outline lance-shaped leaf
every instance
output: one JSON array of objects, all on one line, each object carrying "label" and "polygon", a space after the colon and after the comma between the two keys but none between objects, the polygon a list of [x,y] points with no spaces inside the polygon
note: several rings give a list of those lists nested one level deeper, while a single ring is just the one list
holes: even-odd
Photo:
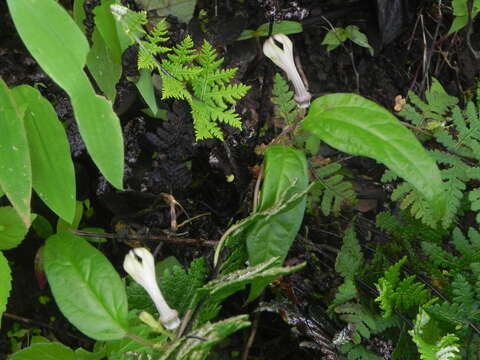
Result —
[{"label": "lance-shaped leaf", "polygon": [[73,221],[75,210],[76,190],[74,169],[67,137],[53,107],[40,93],[37,89],[27,85],[22,85],[14,88],[12,92],[18,104],[24,104],[28,107],[23,118],[28,141],[32,166],[32,174],[33,188],[46,205],[59,216],[69,222]]},{"label": "lance-shaped leaf", "polygon": [[0,121],[1,125],[0,138],[0,186],[27,227],[30,225],[30,203],[32,187],[32,178],[30,157],[27,138],[24,125],[23,118],[25,107],[19,107],[5,82],[0,77]]},{"label": "lance-shaped leaf", "polygon": [[123,172],[123,142],[119,119],[113,111],[111,102],[102,97],[97,96],[83,69],[85,65],[89,48],[86,38],[70,16],[55,0],[7,0],[10,12],[16,28],[21,38],[32,55],[47,74],[69,94],[71,100],[79,130],[91,157],[102,173],[111,184],[118,188],[122,188]]},{"label": "lance-shaped leaf", "polygon": [[347,93],[339,93],[319,97],[312,103],[308,115],[302,122],[302,127],[314,134],[331,146],[349,154],[365,156],[372,158],[384,164],[415,187],[430,203],[437,219],[441,219],[445,210],[445,197],[440,173],[434,161],[413,134],[407,129],[387,110],[373,102],[358,95]]}]

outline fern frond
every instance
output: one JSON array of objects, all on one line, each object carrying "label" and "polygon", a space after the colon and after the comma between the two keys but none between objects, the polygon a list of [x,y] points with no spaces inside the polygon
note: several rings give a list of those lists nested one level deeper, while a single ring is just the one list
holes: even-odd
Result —
[{"label": "fern frond", "polygon": [[282,119],[286,124],[292,124],[296,117],[298,112],[297,104],[294,100],[294,95],[293,91],[291,91],[287,82],[279,73],[276,73],[274,79],[274,83],[272,91],[272,96],[271,100],[274,105],[274,109],[275,115]]},{"label": "fern frond", "polygon": [[345,344],[340,346],[340,350],[342,353],[347,354],[347,360],[358,360],[356,359],[365,360],[381,360],[382,358],[366,348],[360,344],[355,345],[353,344]]},{"label": "fern frond", "polygon": [[201,71],[201,68],[196,66],[187,66],[180,63],[173,62],[169,60],[164,60],[162,63],[163,68],[170,74],[175,74],[175,79],[182,82],[186,81],[190,81],[194,79],[198,76]]},{"label": "fern frond", "polygon": [[213,100],[218,107],[224,109],[228,107],[227,103],[234,104],[247,93],[250,87],[243,84],[230,84],[232,85],[223,86],[213,85],[204,95],[203,99],[209,99]]},{"label": "fern frond", "polygon": [[112,12],[115,17],[117,21],[119,21],[126,34],[130,35],[135,32],[138,32],[145,35],[146,31],[142,27],[148,23],[147,15],[146,11],[142,11],[136,12],[131,10],[126,7],[120,5],[116,5],[114,9],[112,6]]},{"label": "fern frond", "polygon": [[163,73],[160,74],[162,81],[162,99],[167,99],[171,98],[180,99],[191,101],[191,95],[189,91],[185,87],[184,83],[174,78]]},{"label": "fern frond", "polygon": [[413,275],[406,278],[400,281],[400,268],[405,263],[407,258],[404,257],[386,270],[383,277],[379,279],[376,285],[379,295],[375,300],[375,301],[380,303],[379,306],[383,311],[383,317],[387,318],[393,315],[393,310],[406,311],[419,306],[427,302],[430,294],[423,283],[415,282],[415,276]]},{"label": "fern frond", "polygon": [[452,285],[453,301],[459,304],[463,304],[464,307],[468,309],[472,309],[473,307],[477,308],[477,302],[475,298],[475,294],[473,286],[470,283],[462,274],[457,274],[454,278]]},{"label": "fern frond", "polygon": [[433,264],[442,268],[449,268],[453,265],[455,260],[453,255],[446,251],[440,246],[436,244],[424,241],[421,244],[422,249],[425,254]]},{"label": "fern frond", "polygon": [[241,129],[241,123],[239,115],[232,110],[223,111],[216,108],[212,107],[205,103],[197,100],[192,100],[191,103],[195,132],[195,136],[197,140],[207,139],[214,137],[223,140],[223,134],[214,121],[224,122]]},{"label": "fern frond", "polygon": [[[203,68],[205,72],[212,73],[220,67],[223,62],[223,58],[218,58],[217,52],[213,47],[208,41],[204,40],[197,59],[198,64]],[[229,81],[233,78],[231,77],[224,81]]]},{"label": "fern frond", "polygon": [[182,40],[182,41],[172,48],[172,53],[167,55],[167,59],[174,64],[179,65],[188,64],[192,62],[198,56],[194,48],[194,44],[192,39],[189,35]]},{"label": "fern frond", "polygon": [[174,266],[170,269],[165,270],[160,281],[160,286],[163,294],[168,304],[179,312],[180,315],[184,314],[189,308],[197,290],[204,285],[208,273],[206,263],[203,258],[199,258],[191,262],[189,269],[187,271],[179,266]]},{"label": "fern frond", "polygon": [[354,303],[347,303],[335,307],[335,312],[339,314],[339,318],[345,322],[353,325],[353,331],[351,335],[352,341],[357,344],[361,343],[361,338],[369,339],[372,333],[376,326],[375,316],[373,315],[360,304]]},{"label": "fern frond", "polygon": [[349,204],[352,205],[357,201],[356,194],[351,183],[344,180],[344,176],[339,173],[342,168],[340,164],[336,163],[330,163],[315,170],[316,179],[315,180],[315,184],[310,191],[308,201],[308,207],[310,211],[315,212],[315,207],[318,206],[324,215],[328,216],[332,213],[337,216],[340,212],[343,205]]},{"label": "fern frond", "polygon": [[363,254],[355,232],[354,223],[352,222],[347,228],[344,235],[343,239],[343,243],[339,253],[336,259],[335,268],[336,272],[340,274],[344,279],[354,279],[358,272],[363,262]]},{"label": "fern frond", "polygon": [[477,223],[480,224],[480,213],[478,213],[480,210],[480,188],[476,188],[476,189],[470,191],[468,195],[468,198],[471,204],[471,210],[477,212],[476,219]]},{"label": "fern frond", "polygon": [[437,327],[429,323],[434,321],[424,309],[420,309],[415,321],[413,329],[409,332],[418,348],[421,360],[455,360],[460,359],[460,352],[461,346],[459,343],[459,338],[453,334],[439,335],[438,332]]},{"label": "fern frond", "polygon": [[468,326],[469,322],[472,321],[479,320],[474,318],[468,319],[469,313],[466,309],[462,304],[454,303],[442,302],[425,307],[425,309],[431,316],[439,321],[446,322],[455,326],[459,325],[464,326]]},{"label": "fern frond", "polygon": [[[169,41],[170,37],[168,35],[168,24],[166,20],[165,19],[161,19],[147,35],[147,38],[150,43],[154,44],[163,43]],[[170,48],[165,48],[169,50],[170,52]]]}]

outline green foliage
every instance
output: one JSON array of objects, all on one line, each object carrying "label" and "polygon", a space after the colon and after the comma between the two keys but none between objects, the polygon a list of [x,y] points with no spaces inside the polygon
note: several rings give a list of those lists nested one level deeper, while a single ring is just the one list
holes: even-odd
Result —
[{"label": "green foliage", "polygon": [[470,15],[469,12],[469,0],[453,0],[452,2],[454,19],[448,33],[450,34],[460,30],[468,24],[469,20],[473,21],[473,20],[480,12],[480,0],[472,0],[472,6],[470,10]]},{"label": "green foliage", "polygon": [[[84,70],[89,49],[87,40],[66,10],[54,0],[44,0],[32,11],[33,4],[31,0],[8,0],[7,3],[17,31],[31,54],[46,73],[61,87],[66,91],[70,98],[80,133],[93,160],[107,180],[118,188],[122,188],[124,166],[122,133],[119,120],[112,108],[112,103],[96,94]],[[17,173],[25,173],[26,167]],[[3,190],[7,193],[5,186],[1,184]],[[47,18],[49,27],[44,25]],[[17,137],[17,141],[21,141],[21,137]],[[29,177],[26,173],[25,178]]]},{"label": "green foliage", "polygon": [[1,323],[2,316],[6,309],[7,302],[10,294],[12,278],[11,274],[11,270],[7,260],[4,255],[2,251],[0,251],[0,325]]},{"label": "green foliage", "polygon": [[380,333],[391,327],[400,325],[397,317],[383,318],[373,313],[360,303],[349,302],[336,306],[334,309],[341,320],[348,323],[351,330],[349,336],[350,340],[355,344],[360,344],[362,339],[369,339],[372,334]]},{"label": "green foliage", "polygon": [[341,352],[347,354],[347,360],[358,360],[356,359],[365,360],[379,360],[382,358],[371,351],[365,348],[363,345],[359,344],[353,344],[349,343],[341,346],[340,347]]},{"label": "green foliage", "polygon": [[180,360],[184,359],[195,360],[202,360],[206,359],[212,347],[235,332],[250,325],[247,315],[240,315],[235,317],[230,318],[214,323],[208,323],[197,329],[192,331],[185,336],[173,341],[158,360]]},{"label": "green foliage", "polygon": [[62,312],[71,323],[88,336],[98,340],[110,340],[122,338],[128,329],[127,316],[127,299],[124,285],[117,272],[103,254],[83,239],[69,232],[65,232],[51,236],[47,241],[44,251],[44,268],[53,294],[56,302]]},{"label": "green foliage", "polygon": [[[438,144],[435,149],[428,152],[441,169],[441,175],[447,201],[447,205],[441,223],[444,228],[448,228],[454,223],[462,209],[463,203],[470,202],[470,209],[476,212],[480,211],[479,200],[479,192],[475,189],[468,191],[467,184],[472,181],[478,181],[480,174],[478,167],[480,159],[480,136],[477,130],[480,125],[480,119],[478,113],[478,108],[473,101],[468,101],[463,111],[457,104],[459,100],[446,94],[438,83],[425,93],[426,102],[422,100],[410,91],[409,98],[411,105],[406,105],[400,115],[416,126],[427,131]],[[435,226],[435,221],[431,207],[411,186],[402,183],[392,192],[392,200],[398,200],[402,209],[409,208],[412,215],[416,218],[431,226]],[[394,176],[388,175],[383,179],[390,182]]]},{"label": "green foliage", "polygon": [[351,182],[344,181],[344,176],[340,173],[343,167],[338,163],[332,163],[314,169],[315,179],[314,184],[309,192],[308,203],[307,205],[310,212],[314,214],[319,213],[316,210],[317,206],[325,216],[333,215],[338,216],[343,205],[353,205],[357,200],[356,194],[354,190]]},{"label": "green foliage", "polygon": [[460,359],[460,349],[459,338],[455,335],[450,333],[445,335],[442,334],[437,324],[431,318],[425,310],[421,308],[416,318],[413,329],[409,332],[413,340],[417,345],[422,360],[451,360]]},{"label": "green foliage", "polygon": [[[10,90],[1,78],[0,81],[0,102],[2,105],[0,112],[0,120],[2,124],[2,128],[0,139],[2,145],[0,148],[0,186],[26,226],[30,226],[30,201],[32,189],[32,183],[31,162],[26,133],[23,123],[23,118],[26,107],[19,107],[15,100]],[[20,182],[19,180],[19,174],[22,174]]]},{"label": "green foliage", "polygon": [[[295,21],[291,21],[286,20],[278,22],[274,22],[272,28],[271,35],[280,34],[280,33],[286,35],[300,33],[303,31],[302,24]],[[266,23],[261,25],[255,30],[247,29],[243,31],[237,40],[244,40],[252,38],[257,38],[264,37],[269,35],[269,31],[270,23]]]},{"label": "green foliage", "polygon": [[[149,34],[142,27],[148,23],[145,13],[135,13],[121,6],[121,14],[117,13],[117,17],[124,27],[127,34],[135,39],[140,45],[138,64],[139,69],[158,70],[162,81],[162,100],[171,98],[186,100],[190,105],[194,124],[196,140],[200,140],[214,137],[223,140],[223,135],[217,123],[223,123],[241,129],[241,118],[231,107],[246,94],[250,87],[243,84],[232,84],[237,68],[220,69],[224,58],[218,58],[217,51],[205,40],[199,50],[194,48],[193,40],[188,36],[172,48],[163,45],[169,40],[166,20],[161,20]],[[135,30],[146,36],[146,40],[140,40],[135,34]],[[158,55],[167,55],[160,60],[156,60]]]},{"label": "green foliage", "polygon": [[446,205],[442,182],[438,168],[427,152],[417,140],[390,112],[373,102],[355,94],[346,94],[339,93],[319,97],[313,101],[307,116],[302,122],[302,128],[313,133],[331,146],[350,154],[370,157],[384,164],[415,187],[427,200],[434,212],[435,219],[443,218]]},{"label": "green foliage", "polygon": [[456,272],[461,271],[469,267],[471,263],[480,262],[480,234],[475,228],[469,228],[468,233],[468,239],[459,228],[455,228],[452,233],[452,243],[459,256],[455,256],[451,253],[445,250],[439,245],[425,241],[421,243],[423,251],[432,263],[441,269],[445,269],[452,270]]},{"label": "green foliage", "polygon": [[189,269],[185,270],[179,266],[174,266],[164,271],[161,277],[160,283],[160,287],[167,302],[171,307],[177,310],[180,316],[184,314],[190,307],[196,291],[204,285],[208,272],[204,258],[199,258],[191,262]]},{"label": "green foliage", "polygon": [[291,90],[286,80],[278,73],[276,73],[274,79],[274,83],[272,91],[272,96],[271,100],[274,105],[275,116],[279,118],[287,125],[291,125],[294,121],[298,113],[297,104],[294,98],[294,94]]},{"label": "green foliage", "polygon": [[413,275],[400,280],[400,269],[407,259],[408,258],[404,257],[386,270],[383,277],[379,279],[376,285],[379,295],[374,301],[381,303],[379,305],[383,312],[383,317],[387,318],[392,316],[395,310],[403,311],[407,311],[418,308],[418,306],[427,302],[430,294],[423,283],[415,282],[415,276]]},{"label": "green foliage", "polygon": [[305,263],[296,266],[288,267],[283,267],[275,266],[278,262],[278,258],[272,258],[258,265],[245,268],[222,276],[207,283],[207,284],[197,291],[197,295],[194,302],[197,303],[203,298],[208,297],[209,300],[217,303],[221,303],[225,299],[235,293],[243,289],[250,284],[255,284],[255,282],[269,283],[274,279],[278,277],[287,275],[297,271],[304,267]]},{"label": "green foliage", "polygon": [[357,26],[353,25],[350,25],[345,28],[335,28],[327,32],[321,44],[327,46],[327,51],[329,52],[335,49],[343,43],[350,40],[357,45],[368,49],[371,55],[373,56],[373,48],[369,45],[368,40],[365,34],[361,32]]},{"label": "green foliage", "polygon": [[336,272],[340,274],[345,280],[349,279],[353,280],[357,276],[360,269],[363,264],[363,256],[360,245],[356,236],[354,225],[353,221],[346,230],[343,240],[343,244],[338,255],[336,259],[335,268]]}]

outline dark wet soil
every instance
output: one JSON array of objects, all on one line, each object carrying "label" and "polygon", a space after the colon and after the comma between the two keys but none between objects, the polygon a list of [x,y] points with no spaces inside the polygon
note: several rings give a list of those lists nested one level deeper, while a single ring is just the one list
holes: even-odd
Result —
[{"label": "dark wet soil", "polygon": [[[77,174],[78,200],[89,199],[95,212],[84,225],[104,227],[108,233],[121,229],[127,234],[162,234],[171,227],[170,207],[161,194],[170,194],[182,205],[189,217],[200,216],[179,230],[194,243],[184,244],[164,244],[159,250],[160,256],[174,255],[185,265],[199,255],[211,260],[212,248],[202,243],[207,240],[217,240],[233,221],[246,216],[250,210],[251,196],[261,158],[254,152],[257,146],[268,143],[278,131],[273,126],[270,98],[273,74],[278,70],[260,54],[261,44],[255,40],[234,41],[245,28],[254,29],[269,20],[268,14],[280,18],[303,19],[304,32],[292,36],[299,64],[314,96],[335,92],[358,92],[392,110],[395,96],[406,95],[408,90],[423,91],[431,75],[437,77],[451,94],[460,95],[474,84],[480,73],[480,64],[468,49],[464,31],[452,36],[445,36],[452,18],[447,7],[439,9],[434,1],[323,1],[307,0],[295,2],[259,0],[233,1],[198,1],[196,13],[203,9],[212,15],[202,24],[194,20],[187,26],[171,19],[175,35],[190,33],[197,43],[206,36],[225,57],[227,66],[239,66],[239,79],[253,88],[237,107],[246,125],[242,131],[225,127],[225,143],[213,140],[195,142],[188,108],[181,101],[169,101],[162,106],[169,112],[166,120],[151,119],[140,111],[145,106],[127,77],[135,72],[135,50],[127,51],[124,57],[124,75],[118,86],[118,97],[114,106],[121,118],[125,141],[125,192],[116,191],[101,177],[86,152],[75,125],[68,97],[38,66],[18,38],[4,2],[0,2],[0,76],[11,87],[21,84],[37,85],[42,94],[50,100],[67,130]],[[385,204],[386,193],[377,183],[383,168],[368,159],[345,157],[344,165],[357,177],[359,197],[371,205],[355,210],[347,210],[341,218],[307,217],[289,258],[291,264],[304,260],[316,264],[280,283],[272,291],[281,298],[290,300],[288,304],[279,304],[276,314],[253,315],[257,328],[256,340],[250,351],[251,359],[296,359],[313,358],[316,353],[308,346],[299,346],[305,339],[318,345],[322,337],[330,337],[342,327],[329,320],[322,297],[330,297],[339,281],[334,272],[335,252],[330,251],[340,246],[340,232],[353,214],[360,214],[360,231],[367,235],[372,229],[371,220]],[[5,252],[13,267],[13,289],[0,332],[0,359],[11,351],[11,331],[15,326],[55,338],[71,346],[90,346],[91,342],[75,330],[63,319],[52,301],[44,305],[38,299],[43,296],[51,297],[48,288],[40,288],[34,276],[34,258],[43,241],[32,232],[19,248]],[[330,25],[337,26],[357,25],[366,34],[375,51],[373,58],[366,49],[348,44],[329,53],[321,43]],[[100,245],[102,249],[118,268],[128,246],[118,240]],[[248,333],[233,338],[227,346],[242,353]],[[54,222],[54,216],[35,198],[32,209]],[[226,307],[232,311],[254,311],[254,306],[243,308],[239,297]],[[91,10],[99,2],[86,0],[86,9]],[[328,156],[344,156],[330,149],[323,149]],[[472,37],[472,45],[479,49],[479,38]],[[226,177],[232,173],[235,181],[228,182]],[[179,223],[188,217],[179,214]],[[280,8],[272,8],[273,3],[280,3]],[[264,127],[268,129],[264,135],[259,135]],[[266,299],[277,298],[271,292]],[[205,25],[208,33],[200,31]]]}]

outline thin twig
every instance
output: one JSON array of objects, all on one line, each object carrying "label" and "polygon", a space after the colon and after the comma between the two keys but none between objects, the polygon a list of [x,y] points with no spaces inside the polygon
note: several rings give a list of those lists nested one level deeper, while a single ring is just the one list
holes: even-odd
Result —
[{"label": "thin twig", "polygon": [[242,356],[242,360],[248,360],[248,357],[252,346],[254,342],[258,327],[258,325],[260,317],[261,312],[257,312],[254,316],[254,317],[247,342],[245,344],[244,350]]},{"label": "thin twig", "polygon": [[189,245],[195,245],[211,247],[217,245],[217,241],[189,238],[173,238],[168,236],[156,235],[129,235],[125,236],[121,235],[106,233],[96,233],[70,229],[69,231],[75,234],[80,236],[93,237],[108,238],[113,239],[122,239],[126,238],[130,240],[161,241],[174,244]]}]

